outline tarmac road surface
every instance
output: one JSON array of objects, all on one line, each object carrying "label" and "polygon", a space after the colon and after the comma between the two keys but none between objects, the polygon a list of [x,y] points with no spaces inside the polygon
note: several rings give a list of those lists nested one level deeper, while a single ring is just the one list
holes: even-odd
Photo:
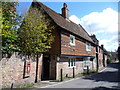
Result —
[{"label": "tarmac road surface", "polygon": [[116,61],[115,63],[112,63],[107,66],[103,71],[95,74],[84,77],[81,77],[76,79],[70,80],[66,82],[58,83],[53,85],[49,85],[44,87],[38,87],[41,88],[91,88],[93,90],[99,88],[97,89],[101,88],[105,89],[109,88],[108,89],[110,88],[114,89],[118,89],[120,90],[120,63],[119,65]]}]

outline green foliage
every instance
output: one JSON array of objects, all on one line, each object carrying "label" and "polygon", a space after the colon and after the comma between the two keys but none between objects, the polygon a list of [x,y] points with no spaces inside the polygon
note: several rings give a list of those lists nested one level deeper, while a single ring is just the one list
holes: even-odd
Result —
[{"label": "green foliage", "polygon": [[2,26],[3,28],[2,21],[3,23],[2,16],[2,8],[0,4],[0,37],[2,33]]},{"label": "green foliage", "polygon": [[10,54],[14,51],[18,51],[19,49],[20,48],[16,45],[18,36],[17,31],[16,25],[18,25],[17,19],[16,17],[18,16],[16,12],[16,7],[17,3],[15,2],[1,2],[0,5],[1,3],[0,7],[1,5],[0,10],[1,13],[0,14],[2,17],[0,20],[1,25],[2,24],[0,28],[0,32],[2,32],[2,34],[0,36],[2,36],[2,52],[5,53]]},{"label": "green foliage", "polygon": [[39,82],[35,83],[28,83],[20,85],[14,88],[34,88],[34,86],[45,85],[49,85],[49,83],[47,82]]},{"label": "green foliage", "polygon": [[91,70],[90,73],[96,73],[98,71],[96,70]]},{"label": "green foliage", "polygon": [[108,60],[108,64],[114,62],[112,60]]},{"label": "green foliage", "polygon": [[80,74],[86,75],[87,73],[88,72],[83,72]]},{"label": "green foliage", "polygon": [[82,72],[81,74],[85,75],[93,73],[96,73],[98,71],[96,70],[92,70],[87,73],[88,72]]},{"label": "green foliage", "polygon": [[24,84],[16,87],[17,88],[29,88],[34,86],[34,83],[26,83],[28,84]]},{"label": "green foliage", "polygon": [[81,75],[83,74],[79,73],[75,76],[78,77],[83,76]]},{"label": "green foliage", "polygon": [[21,51],[27,54],[27,55],[36,54],[48,51],[51,46],[52,43],[54,38],[52,35],[52,30],[55,28],[53,27],[55,26],[51,25],[51,21],[50,20],[46,18],[47,17],[43,15],[41,11],[36,8],[31,7],[26,15],[26,17],[25,17],[20,29],[19,30],[19,41],[20,41],[19,43]]}]

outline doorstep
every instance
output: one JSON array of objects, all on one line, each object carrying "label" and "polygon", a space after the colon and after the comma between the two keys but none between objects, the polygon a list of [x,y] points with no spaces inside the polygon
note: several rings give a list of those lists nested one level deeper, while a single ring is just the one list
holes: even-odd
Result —
[{"label": "doorstep", "polygon": [[45,86],[56,84],[60,82],[61,81],[53,80],[45,80],[38,82],[38,84],[37,84],[31,88],[36,88],[47,87]]}]

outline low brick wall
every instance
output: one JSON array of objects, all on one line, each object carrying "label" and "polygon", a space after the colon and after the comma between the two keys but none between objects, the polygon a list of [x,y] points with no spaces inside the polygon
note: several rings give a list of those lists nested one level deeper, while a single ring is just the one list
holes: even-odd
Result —
[{"label": "low brick wall", "polygon": [[[68,62],[57,62],[57,78],[55,79],[59,80],[60,79],[61,71],[62,68],[63,72],[63,77],[69,76],[67,77],[73,77],[73,67],[68,67]],[[78,74],[84,72],[83,60],[79,61],[76,61],[76,66],[74,67],[75,73],[76,76]],[[96,65],[95,61],[90,61],[90,70],[96,70]],[[67,58],[66,57],[66,59],[67,59]]]},{"label": "low brick wall", "polygon": [[[23,59],[19,59],[21,58],[17,55],[17,57],[14,53],[11,57],[12,58],[7,59],[9,58],[2,58],[2,61],[1,59],[0,63],[2,63],[1,68],[2,66],[2,88],[6,88],[4,87],[10,88],[13,83],[13,87],[17,86],[22,84],[35,82],[36,68],[36,61],[31,59],[30,60],[30,73],[25,72],[25,76],[24,74],[24,70],[26,70],[26,68],[24,68],[25,63]],[[42,61],[43,60],[39,59],[39,71],[40,69],[41,63],[40,63]],[[42,75],[37,75],[40,76]],[[40,79],[39,77],[38,79]]]},{"label": "low brick wall", "polygon": [[2,65],[0,61],[0,90],[2,87]]}]

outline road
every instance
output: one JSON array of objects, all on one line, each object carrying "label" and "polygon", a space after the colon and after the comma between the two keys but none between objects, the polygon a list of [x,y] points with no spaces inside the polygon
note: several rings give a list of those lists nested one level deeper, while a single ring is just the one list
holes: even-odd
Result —
[{"label": "road", "polygon": [[92,88],[94,90],[96,88],[107,88],[105,89],[110,88],[115,88],[120,90],[120,84],[118,84],[120,81],[120,64],[116,63],[112,63],[108,65],[105,70],[96,74],[90,75],[85,77],[81,77],[76,79],[65,82],[59,83],[54,85],[50,85],[43,88]]}]

